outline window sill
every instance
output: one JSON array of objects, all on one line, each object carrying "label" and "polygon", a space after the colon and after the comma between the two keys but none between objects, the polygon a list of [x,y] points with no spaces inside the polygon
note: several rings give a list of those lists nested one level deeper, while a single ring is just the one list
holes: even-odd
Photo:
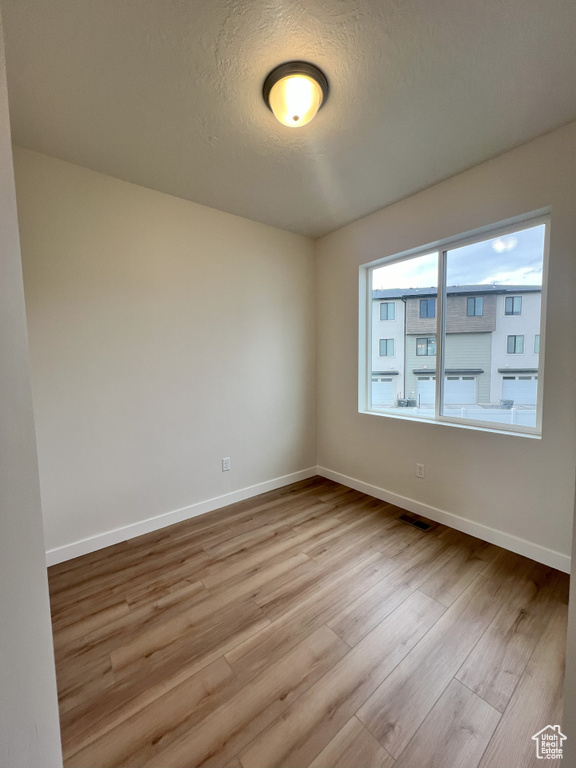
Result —
[{"label": "window sill", "polygon": [[520,431],[512,427],[508,429],[501,426],[489,426],[485,423],[480,422],[468,421],[464,422],[453,419],[433,416],[428,417],[412,413],[393,413],[381,411],[367,410],[359,409],[358,412],[363,415],[381,417],[403,421],[407,421],[453,428],[491,433],[495,434],[541,440],[543,435],[535,428],[530,431]]}]

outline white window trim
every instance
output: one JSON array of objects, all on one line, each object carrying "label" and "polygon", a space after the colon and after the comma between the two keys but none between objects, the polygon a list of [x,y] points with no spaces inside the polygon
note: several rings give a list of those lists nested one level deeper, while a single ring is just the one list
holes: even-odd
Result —
[{"label": "white window trim", "polygon": [[[444,382],[441,373],[444,369],[445,294],[444,277],[447,251],[451,248],[469,245],[491,238],[497,238],[539,225],[545,225],[543,252],[543,268],[539,336],[545,339],[545,325],[547,297],[551,212],[549,208],[537,211],[497,224],[485,226],[472,231],[372,261],[359,267],[359,356],[358,411],[366,415],[454,427],[493,433],[540,439],[542,435],[542,403],[545,363],[543,349],[539,353],[536,422],[535,427],[521,427],[517,425],[509,425],[458,417],[442,414],[440,407],[443,395]],[[371,410],[371,368],[372,312],[371,275],[373,269],[388,263],[408,260],[435,252],[438,254],[438,292],[436,308],[436,369],[430,373],[437,377],[435,417],[426,417]]]}]

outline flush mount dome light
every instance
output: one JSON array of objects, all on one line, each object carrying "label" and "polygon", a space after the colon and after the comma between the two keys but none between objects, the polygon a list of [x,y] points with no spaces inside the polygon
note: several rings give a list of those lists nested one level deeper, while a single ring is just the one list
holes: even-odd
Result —
[{"label": "flush mount dome light", "polygon": [[300,127],[310,122],[327,99],[329,90],[327,78],[322,71],[310,63],[299,61],[292,61],[281,65],[270,72],[263,85],[263,95],[264,101],[281,123],[290,127]]}]

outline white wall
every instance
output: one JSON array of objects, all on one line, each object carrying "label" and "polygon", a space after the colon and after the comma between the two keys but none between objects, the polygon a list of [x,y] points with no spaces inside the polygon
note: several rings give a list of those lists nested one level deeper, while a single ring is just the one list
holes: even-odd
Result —
[{"label": "white wall", "polygon": [[[46,545],[50,551],[130,525],[127,535],[140,532],[139,522],[316,465],[314,327],[312,242],[308,239],[117,180],[16,147],[15,166],[29,332]],[[91,546],[58,552],[51,560],[88,550]],[[232,471],[221,473],[221,457],[231,457]]]},{"label": "white wall", "polygon": [[59,724],[42,527],[38,474],[30,384],[25,318],[7,99],[2,31],[0,23],[0,390],[0,765],[7,768],[56,768],[61,765]]},{"label": "white wall", "polygon": [[[453,522],[510,544],[517,542],[519,550],[566,568],[570,552],[576,458],[576,357],[572,338],[576,322],[576,177],[573,160],[576,152],[576,123],[565,127],[324,237],[317,243],[318,321],[318,460],[321,467],[464,519],[452,518]],[[358,306],[358,267],[362,264],[547,207],[552,207],[545,373],[543,440],[537,440],[357,413]],[[415,479],[415,462],[426,464],[426,480]]]}]

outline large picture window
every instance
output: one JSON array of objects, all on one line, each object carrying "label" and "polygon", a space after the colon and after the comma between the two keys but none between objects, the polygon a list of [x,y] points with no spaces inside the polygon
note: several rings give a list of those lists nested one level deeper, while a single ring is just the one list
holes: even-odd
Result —
[{"label": "large picture window", "polygon": [[[538,436],[541,432],[542,375],[539,339],[544,329],[542,308],[549,218],[541,217],[512,226],[498,227],[482,235],[453,238],[443,246],[388,258],[361,267],[362,278],[366,285],[366,299],[361,326],[366,328],[366,340],[361,344],[360,411],[402,418],[421,419]],[[375,374],[381,375],[382,357],[394,354],[394,391],[385,398],[376,387],[382,385]],[[378,338],[380,320],[395,319],[388,339]],[[388,305],[395,306],[393,317],[388,317]]]}]

